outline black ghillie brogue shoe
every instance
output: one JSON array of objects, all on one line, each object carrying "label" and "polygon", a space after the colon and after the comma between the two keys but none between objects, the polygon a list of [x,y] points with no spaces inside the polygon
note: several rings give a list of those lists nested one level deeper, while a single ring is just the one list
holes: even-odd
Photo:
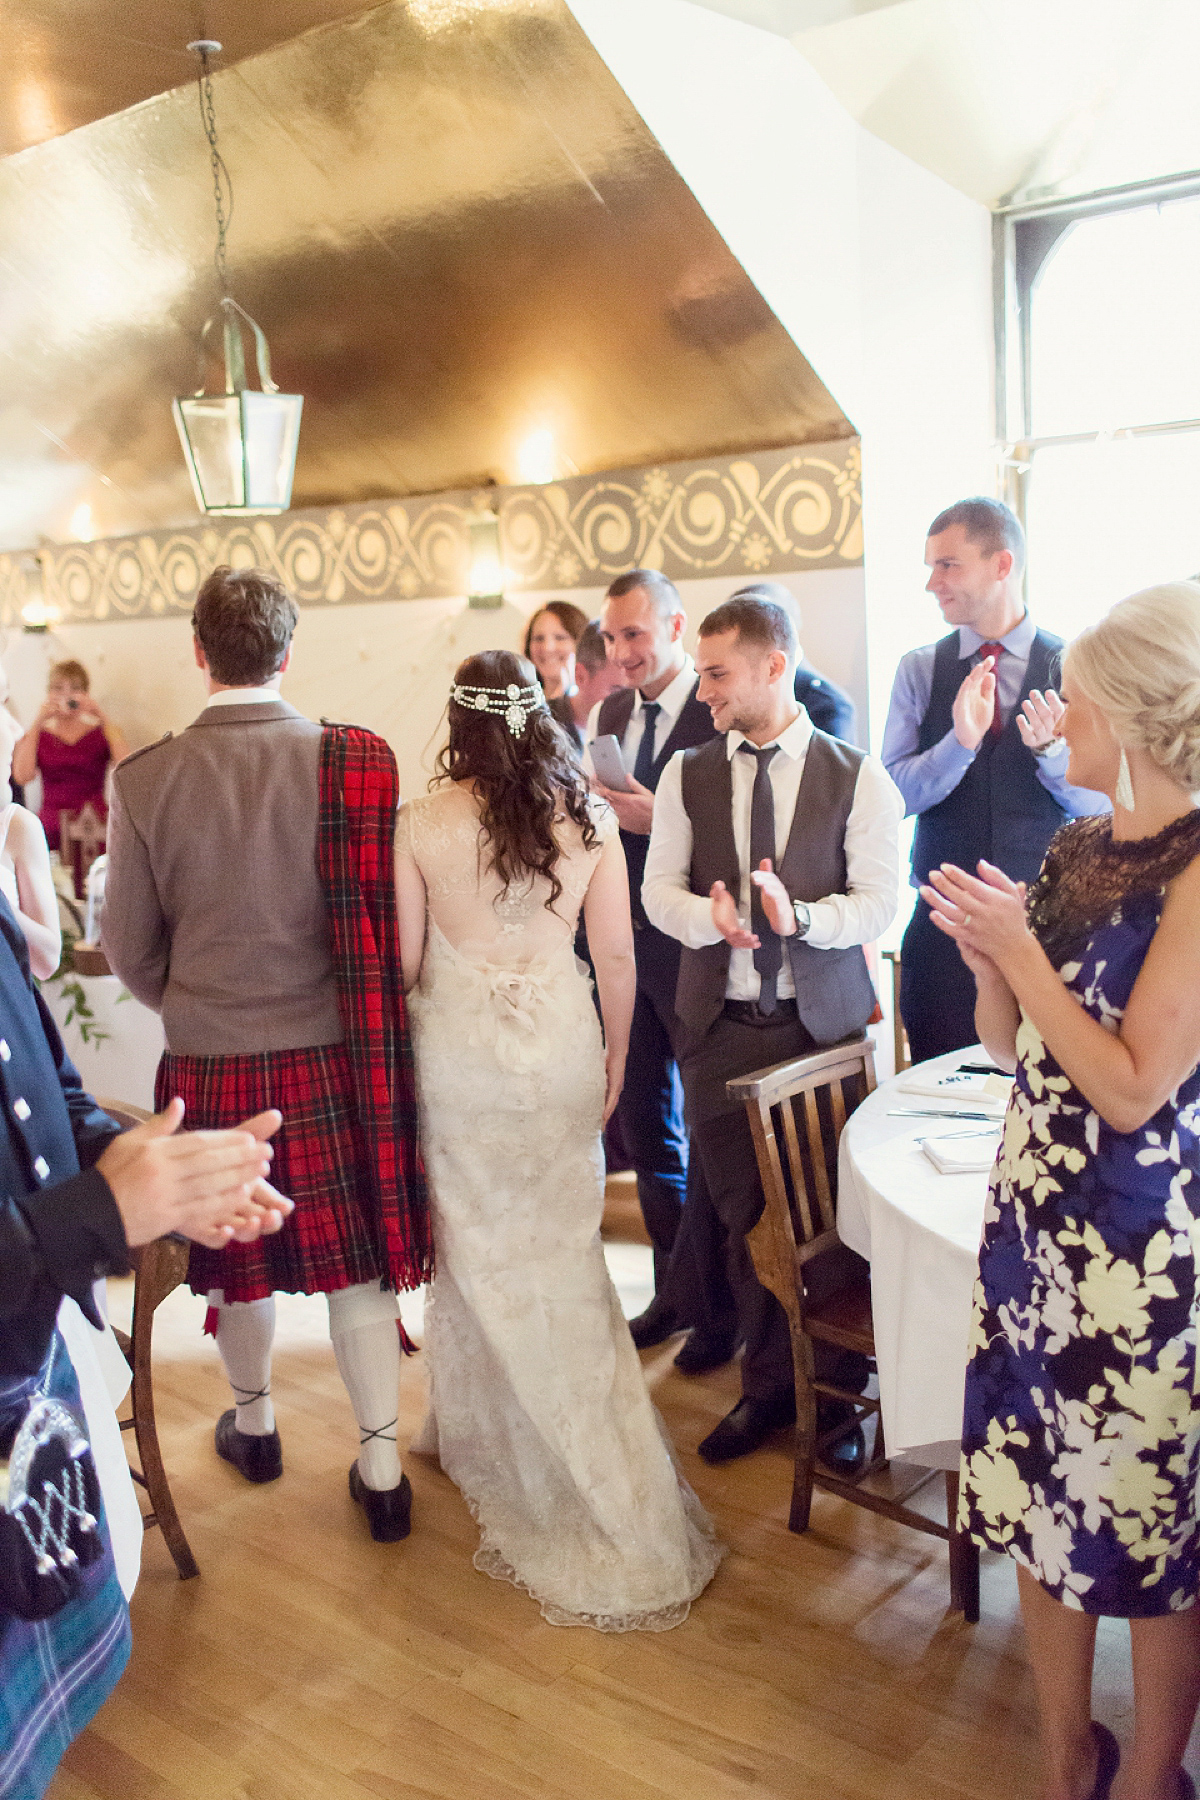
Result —
[{"label": "black ghillie brogue shoe", "polygon": [[215,1428],[215,1447],[219,1456],[236,1467],[246,1480],[255,1483],[264,1483],[280,1478],[282,1471],[281,1440],[277,1429],[266,1435],[252,1435],[239,1432],[236,1427],[236,1409],[232,1408],[222,1414]]},{"label": "black ghillie brogue shoe", "polygon": [[412,1488],[407,1476],[403,1474],[397,1487],[386,1490],[374,1490],[368,1487],[362,1479],[356,1459],[349,1472],[349,1489],[352,1499],[363,1508],[374,1540],[378,1542],[397,1542],[407,1537],[411,1529]]}]

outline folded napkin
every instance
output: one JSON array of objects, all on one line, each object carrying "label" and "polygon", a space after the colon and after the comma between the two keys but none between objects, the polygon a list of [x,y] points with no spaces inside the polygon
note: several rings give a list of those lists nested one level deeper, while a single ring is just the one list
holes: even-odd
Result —
[{"label": "folded napkin", "polygon": [[1012,1090],[1012,1076],[948,1070],[940,1074],[916,1069],[899,1080],[898,1087],[907,1092],[971,1105],[999,1113],[1005,1109]]},{"label": "folded napkin", "polygon": [[994,1164],[999,1143],[999,1125],[994,1130],[984,1129],[978,1133],[965,1134],[949,1134],[934,1138],[927,1137],[921,1140],[921,1147],[926,1157],[940,1173],[949,1174],[989,1171]]}]

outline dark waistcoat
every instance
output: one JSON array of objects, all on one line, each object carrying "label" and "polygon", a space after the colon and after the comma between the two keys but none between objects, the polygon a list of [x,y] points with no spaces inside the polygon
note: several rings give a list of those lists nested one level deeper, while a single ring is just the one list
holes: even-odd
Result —
[{"label": "dark waistcoat", "polygon": [[[1068,815],[1037,778],[1035,755],[1021,742],[1017,724],[1020,704],[1033,688],[1058,687],[1061,639],[1039,630],[1035,635],[1019,700],[999,737],[986,736],[961,781],[945,799],[920,815],[914,839],[913,872],[921,882],[943,861],[951,861],[973,873],[980,857],[995,863],[1013,880],[1034,881],[1049,843]],[[956,631],[939,641],[936,649],[931,697],[919,730],[918,751],[925,751],[938,743],[953,726],[952,705],[966,670],[958,654],[960,634]]]},{"label": "dark waistcoat", "polygon": [[[704,744],[715,737],[710,708],[698,701],[694,687],[653,764],[649,786],[655,792],[665,766],[676,752]],[[648,836],[621,831],[620,835],[627,862],[633,922],[637,931],[651,930],[641,903],[641,891],[649,842]],[[634,710],[636,689],[621,689],[611,694],[602,702],[597,724],[597,735],[611,734],[622,740]]]},{"label": "dark waistcoat", "polygon": [[[777,870],[791,899],[810,903],[846,890],[845,835],[863,752],[814,730],[807,752],[790,833]],[[794,935],[783,940],[792,971],[800,1020],[818,1044],[832,1044],[865,1027],[877,1001],[861,946],[820,950]],[[740,869],[733,831],[731,767],[724,738],[686,753],[682,768],[682,800],[692,826],[693,846],[690,880],[692,893],[707,895],[716,880],[722,880],[735,896],[740,890]],[[697,949],[683,947],[675,1009],[693,1043],[707,1031],[721,1011],[728,979],[730,946],[723,941]]]}]

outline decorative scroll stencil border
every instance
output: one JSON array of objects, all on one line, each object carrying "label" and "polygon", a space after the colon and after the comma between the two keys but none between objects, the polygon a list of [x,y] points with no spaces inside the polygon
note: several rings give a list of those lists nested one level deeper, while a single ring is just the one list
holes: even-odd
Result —
[{"label": "decorative scroll stencil border", "polygon": [[[853,438],[832,443],[578,477],[546,485],[494,488],[481,497],[497,509],[508,593],[601,586],[631,566],[656,567],[675,580],[722,575],[743,579],[789,571],[854,566],[862,562],[860,442]],[[305,606],[462,595],[468,590],[468,521],[481,499],[475,490],[246,519],[77,544],[47,545],[39,551],[45,600],[59,609],[64,624],[187,615],[200,582],[219,563],[272,569]],[[0,553],[0,623],[16,624],[27,597],[28,554]]]}]

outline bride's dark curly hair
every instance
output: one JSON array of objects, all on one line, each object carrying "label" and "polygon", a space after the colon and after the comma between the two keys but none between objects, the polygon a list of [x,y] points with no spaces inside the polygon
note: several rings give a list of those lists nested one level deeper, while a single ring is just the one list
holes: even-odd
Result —
[{"label": "bride's dark curly hair", "polygon": [[[451,700],[448,710],[449,739],[436,758],[433,786],[448,781],[472,782],[480,804],[482,836],[490,846],[492,868],[504,885],[539,874],[549,881],[551,890],[545,906],[552,911],[563,890],[555,870],[561,851],[554,832],[555,817],[565,813],[580,829],[584,847],[590,849],[597,839],[589,804],[589,788],[567,737],[545,705],[528,714],[520,735],[513,735],[503,714],[471,709]],[[528,687],[538,680],[534,667],[524,656],[497,649],[464,659],[456,671],[455,683],[476,688]]]}]

